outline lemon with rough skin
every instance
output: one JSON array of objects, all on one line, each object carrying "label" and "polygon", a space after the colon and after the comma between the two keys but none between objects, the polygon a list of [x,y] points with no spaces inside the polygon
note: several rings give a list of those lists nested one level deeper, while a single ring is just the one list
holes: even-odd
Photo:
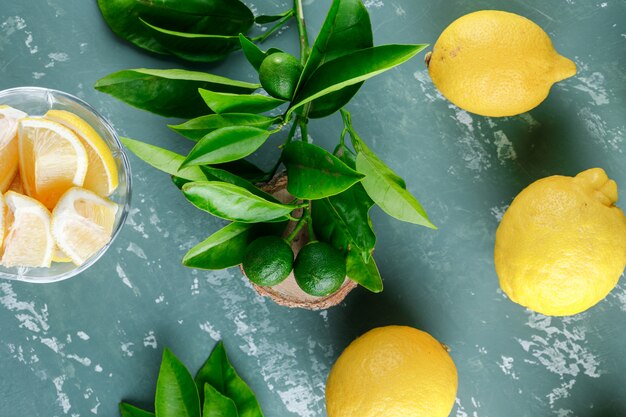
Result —
[{"label": "lemon with rough skin", "polygon": [[346,263],[345,256],[338,250],[329,244],[324,242],[316,241],[308,242],[299,252],[294,263],[294,275],[297,285],[307,294],[320,297],[331,295],[340,289],[345,279],[346,273]]},{"label": "lemon with rough skin", "polygon": [[529,111],[541,103],[547,97],[552,84],[576,74],[576,64],[556,52],[550,39],[543,29],[529,19],[516,14],[494,10],[484,10],[465,15],[451,23],[441,34],[427,60],[430,75],[435,85],[447,99],[459,107],[470,112],[485,116],[497,117],[517,115]]},{"label": "lemon with rough skin", "polygon": [[326,404],[328,417],[448,417],[454,405],[458,383],[458,377],[456,367],[446,348],[429,334],[413,328],[404,326],[388,326],[374,329],[364,334],[349,345],[334,364],[328,378],[326,388]]},{"label": "lemon with rough skin", "polygon": [[574,177],[554,176],[541,179],[531,184],[518,195],[506,211],[497,230],[495,246],[495,265],[501,287],[511,300],[532,310],[546,315],[557,316],[573,315],[586,310],[601,301],[616,285],[626,265],[626,218],[621,210],[614,205],[618,199],[617,185],[601,168],[585,170]]},{"label": "lemon with rough skin", "polygon": [[294,94],[297,83],[303,68],[298,59],[288,53],[278,52],[265,57],[259,69],[260,82],[262,86],[271,96],[285,100],[290,100]]},{"label": "lemon with rough skin", "polygon": [[247,247],[243,258],[242,267],[247,277],[254,283],[260,286],[271,286],[276,285],[285,280],[288,276],[292,269],[294,256],[290,244],[280,237],[271,235],[261,237],[256,239]]}]

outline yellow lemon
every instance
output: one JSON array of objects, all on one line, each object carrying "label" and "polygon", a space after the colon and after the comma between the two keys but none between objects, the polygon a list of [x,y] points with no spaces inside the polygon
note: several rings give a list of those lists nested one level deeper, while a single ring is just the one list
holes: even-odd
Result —
[{"label": "yellow lemon", "polygon": [[495,265],[501,287],[511,300],[539,313],[556,316],[573,315],[588,309],[600,301],[615,287],[626,265],[626,218],[621,210],[614,205],[618,198],[617,186],[601,168],[595,168],[582,172],[575,177],[553,176],[536,181],[521,192],[506,211],[497,230],[495,246]]},{"label": "yellow lemon", "polygon": [[111,151],[107,144],[91,125],[81,118],[70,112],[62,110],[49,110],[44,117],[45,118],[61,124],[70,129],[76,134],[83,144],[87,152],[88,158],[88,168],[83,187],[93,191],[99,195],[105,197],[110,195],[118,187],[118,172],[116,163]]},{"label": "yellow lemon", "polygon": [[51,228],[54,239],[59,249],[76,265],[81,265],[94,255],[110,241],[112,235],[118,208],[117,204],[101,197],[91,191],[76,187],[69,190],[62,196],[52,213]]},{"label": "yellow lemon", "polygon": [[435,85],[447,99],[459,107],[475,114],[495,117],[510,116],[526,112],[540,104],[547,96],[552,85],[575,74],[577,69],[574,63],[556,52],[548,35],[537,25],[527,18],[511,13],[494,10],[484,10],[462,16],[449,25],[440,36],[427,60],[430,75]]},{"label": "yellow lemon", "polygon": [[34,199],[9,190],[5,195],[6,208],[4,218],[6,234],[1,249],[2,256],[1,263],[8,267],[20,266],[29,267],[50,267],[54,249],[54,243],[50,229],[50,213],[43,205]]},{"label": "yellow lemon", "polygon": [[60,196],[73,186],[82,186],[87,172],[88,158],[85,148],[79,138],[69,129],[57,123],[45,119],[31,118],[26,118],[19,121],[18,134],[18,144],[20,161],[19,170],[22,183],[28,195],[38,200],[50,209],[54,208]]},{"label": "yellow lemon", "polygon": [[21,111],[2,104],[0,107],[0,193],[7,191],[15,176],[18,170],[18,163],[19,159],[18,155],[17,132],[18,120],[22,118],[26,117],[26,113]]},{"label": "yellow lemon", "polygon": [[456,396],[458,381],[457,370],[450,356],[442,344],[427,333],[406,326],[388,326],[374,329],[361,336],[348,346],[331,369],[326,386],[327,417],[448,417],[453,407]]}]

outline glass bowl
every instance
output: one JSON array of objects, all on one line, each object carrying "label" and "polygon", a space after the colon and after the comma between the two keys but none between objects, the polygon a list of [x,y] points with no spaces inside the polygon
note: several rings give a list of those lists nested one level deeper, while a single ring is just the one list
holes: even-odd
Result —
[{"label": "glass bowl", "polygon": [[19,267],[7,268],[0,265],[0,278],[37,283],[49,283],[68,279],[81,273],[93,265],[107,250],[112,244],[122,228],[130,209],[131,189],[131,172],[129,163],[118,136],[107,120],[92,107],[81,99],[63,92],[46,88],[32,87],[20,87],[0,91],[0,104],[5,104],[25,112],[30,116],[43,116],[49,109],[67,110],[77,115],[91,125],[101,136],[111,150],[117,164],[119,185],[113,194],[108,198],[119,205],[111,239],[107,245],[80,266],[76,266],[72,263],[53,263],[50,268],[35,268]]}]

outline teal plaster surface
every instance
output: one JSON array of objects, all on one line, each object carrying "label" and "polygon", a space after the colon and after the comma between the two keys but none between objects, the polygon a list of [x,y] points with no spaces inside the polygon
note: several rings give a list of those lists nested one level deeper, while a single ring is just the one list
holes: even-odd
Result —
[{"label": "teal plaster surface", "polygon": [[[622,281],[606,299],[588,312],[567,318],[551,318],[533,313],[509,301],[499,289],[492,258],[495,230],[506,207],[520,190],[538,178],[555,174],[573,175],[586,168],[601,166],[626,192],[626,3],[622,0],[485,1],[365,0],[373,22],[376,43],[434,43],[439,33],[454,19],[473,10],[492,8],[521,13],[544,27],[560,52],[577,62],[578,74],[554,87],[548,99],[536,109],[516,117],[493,119],[472,115],[451,105],[434,88],[423,62],[423,55],[367,83],[349,107],[362,138],[402,176],[427,210],[438,231],[403,224],[376,210],[372,212],[379,239],[375,256],[384,278],[385,291],[378,296],[357,288],[339,307],[319,312],[286,309],[256,295],[237,269],[209,272],[186,269],[179,262],[186,251],[224,224],[189,205],[168,178],[131,156],[134,178],[133,209],[124,229],[107,255],[84,274],[59,284],[39,285],[0,281],[0,416],[115,416],[120,399],[150,408],[162,349],[167,345],[195,372],[219,339],[224,340],[235,366],[255,390],[267,417],[324,417],[324,386],[327,373],[340,352],[356,337],[375,326],[402,323],[426,330],[448,346],[459,371],[459,391],[452,417],[618,417],[626,415],[626,282]],[[113,36],[104,23],[93,0],[0,0],[0,89],[30,85],[54,88],[79,96],[97,108],[121,134],[185,153],[190,144],[164,126],[171,121],[127,106],[92,88],[96,79],[125,68],[174,68],[186,65],[176,60],[148,55]],[[193,66],[243,80],[254,81],[254,73],[239,52],[224,63],[210,67]],[[340,119],[336,116],[311,124],[310,133],[317,144],[330,145],[340,134]],[[312,0],[304,2],[312,35],[318,30],[330,1]],[[295,53],[296,31],[293,24],[269,43]],[[259,12],[283,11],[287,2],[249,0]]]}]

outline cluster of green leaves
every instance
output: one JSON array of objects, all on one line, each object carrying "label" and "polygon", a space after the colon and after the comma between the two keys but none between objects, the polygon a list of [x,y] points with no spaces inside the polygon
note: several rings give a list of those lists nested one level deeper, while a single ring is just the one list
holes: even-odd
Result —
[{"label": "cluster of green leaves", "polygon": [[105,20],[114,33],[141,48],[157,54],[170,54],[185,60],[199,62],[212,62],[222,60],[230,53],[240,47],[238,35],[249,31],[254,23],[264,24],[279,21],[274,27],[256,40],[262,41],[290,19],[293,15],[291,11],[275,16],[254,16],[251,10],[239,0],[98,0],[98,5]]},{"label": "cluster of green leaves", "polygon": [[240,377],[229,361],[223,343],[219,342],[194,379],[181,361],[168,349],[164,350],[157,382],[154,413],[143,410],[124,402],[120,403],[120,409],[122,417],[252,417],[263,417],[263,413],[253,392],[249,387]]},{"label": "cluster of green leaves", "polygon": [[[179,70],[127,70],[110,75],[97,82],[96,88],[137,107],[163,115],[192,119],[170,128],[196,143],[186,156],[130,139],[123,139],[127,148],[149,164],[171,175],[187,199],[199,209],[232,222],[189,251],[182,262],[191,268],[220,269],[240,264],[247,246],[259,236],[282,233],[286,221],[291,220],[309,224],[309,229],[316,239],[331,244],[345,255],[347,276],[373,292],[382,292],[382,281],[372,255],[377,241],[368,212],[375,204],[388,214],[403,221],[434,228],[420,204],[407,190],[406,183],[366,146],[353,127],[349,113],[343,109],[365,80],[396,67],[422,51],[426,45],[372,45],[372,31],[368,12],[360,0],[335,0],[311,49],[301,31],[302,67],[290,101],[254,92],[262,86],[202,73]],[[307,125],[309,118],[324,117],[341,110],[345,125],[334,153],[308,142]],[[245,159],[263,146],[269,137],[291,126],[273,170],[265,173]],[[281,203],[258,187],[258,183],[270,180],[281,166],[286,167],[289,193],[297,199],[290,203]],[[262,50],[241,34],[240,43],[247,60],[256,70],[278,49]],[[293,218],[293,211],[303,209],[301,218]],[[346,144],[345,137],[350,137],[351,148]],[[301,140],[296,140],[298,128]]]}]

